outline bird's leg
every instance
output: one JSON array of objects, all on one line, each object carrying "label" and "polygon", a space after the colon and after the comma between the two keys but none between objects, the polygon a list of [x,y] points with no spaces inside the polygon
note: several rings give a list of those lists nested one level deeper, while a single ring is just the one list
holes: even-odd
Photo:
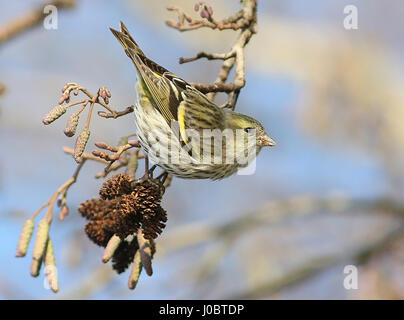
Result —
[{"label": "bird's leg", "polygon": [[[149,159],[147,154],[145,154],[145,162],[144,160],[145,166],[145,171],[144,175],[140,178],[133,181],[132,183],[132,187],[133,187],[137,184],[140,184],[150,179],[150,178]],[[154,169],[150,172],[152,173],[153,172],[155,168],[151,168]]]},{"label": "bird's leg", "polygon": [[168,172],[166,171],[164,171],[156,177],[156,180],[159,180],[161,184],[165,184],[164,183],[168,176]]},{"label": "bird's leg", "polygon": [[153,175],[154,171],[155,170],[157,166],[155,165],[153,165],[148,171],[148,177],[151,179],[153,179]]},{"label": "bird's leg", "polygon": [[135,180],[132,182],[132,186],[148,181],[157,185],[159,182],[154,181],[159,179],[153,179],[153,174],[157,166],[158,165],[153,165],[150,169],[149,166],[149,159],[147,155],[145,155],[145,174],[139,179]]},{"label": "bird's leg", "polygon": [[158,178],[153,178],[153,174],[155,170],[157,167],[157,165],[153,165],[148,171],[148,176],[145,177],[145,180],[149,181],[150,183],[155,185],[156,186],[160,188],[160,187],[162,184]]},{"label": "bird's leg", "polygon": [[155,165],[153,165],[150,169],[149,166],[149,158],[147,154],[145,156],[145,173],[143,178],[146,180],[151,179],[153,179],[153,173],[157,166]]},{"label": "bird's leg", "polygon": [[169,174],[167,171],[163,170],[163,172],[161,173],[154,179],[152,181],[158,184],[160,189],[161,195],[162,196],[164,194],[165,190],[164,182],[165,182]]}]

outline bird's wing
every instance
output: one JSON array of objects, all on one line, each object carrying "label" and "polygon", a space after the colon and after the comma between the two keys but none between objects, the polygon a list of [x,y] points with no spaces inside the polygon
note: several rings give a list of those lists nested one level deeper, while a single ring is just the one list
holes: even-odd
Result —
[{"label": "bird's wing", "polygon": [[125,25],[121,22],[120,27],[121,31],[110,29],[123,46],[127,55],[134,63],[139,73],[141,78],[149,90],[157,108],[170,126],[172,121],[178,121],[180,129],[181,136],[185,143],[188,144],[188,138],[186,133],[186,129],[191,129],[196,130],[200,135],[203,129],[224,129],[224,113],[217,105],[212,102],[203,94],[184,80],[169,71],[148,58],[144,54],[132,37]]},{"label": "bird's wing", "polygon": [[190,129],[194,130],[201,136],[204,129],[212,130],[217,129],[224,130],[224,112],[217,105],[210,101],[207,97],[191,86],[188,86],[181,94],[183,100],[180,104],[178,110],[178,121],[179,123],[181,136],[185,143],[190,143],[186,131]]}]

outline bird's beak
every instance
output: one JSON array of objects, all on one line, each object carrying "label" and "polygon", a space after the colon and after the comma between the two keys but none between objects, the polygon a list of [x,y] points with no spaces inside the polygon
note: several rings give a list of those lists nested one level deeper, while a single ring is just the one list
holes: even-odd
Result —
[{"label": "bird's beak", "polygon": [[271,147],[276,145],[276,142],[271,138],[267,135],[263,136],[265,137],[262,137],[261,141],[261,145],[264,146],[271,146]]}]

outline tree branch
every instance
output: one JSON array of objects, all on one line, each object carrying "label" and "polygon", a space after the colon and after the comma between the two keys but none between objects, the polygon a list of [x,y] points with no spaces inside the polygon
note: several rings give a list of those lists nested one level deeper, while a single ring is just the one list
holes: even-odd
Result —
[{"label": "tree branch", "polygon": [[36,26],[41,23],[45,15],[43,11],[46,5],[54,5],[59,9],[70,8],[74,7],[76,0],[54,0],[39,6],[31,11],[24,14],[12,20],[7,22],[0,26],[0,44],[12,39],[23,32],[28,30]]},{"label": "tree branch", "polygon": [[[208,98],[212,100],[215,98],[217,92],[223,92],[228,94],[228,103],[225,105],[234,109],[241,89],[245,86],[245,66],[244,49],[252,37],[257,31],[257,0],[245,0],[243,3],[243,8],[234,15],[221,21],[216,21],[213,17],[213,9],[204,2],[199,3],[195,5],[195,11],[200,11],[201,20],[194,20],[180,8],[173,6],[166,7],[168,10],[177,12],[178,18],[177,24],[171,20],[166,21],[167,25],[180,31],[188,31],[206,27],[208,28],[222,30],[228,29],[237,30],[241,30],[239,35],[236,41],[227,53],[208,53],[201,50],[195,57],[185,58],[181,57],[179,63],[186,63],[205,58],[209,60],[224,60],[217,78],[213,84],[209,84],[193,83],[192,85],[203,93],[207,94]],[[236,70],[233,83],[227,83],[230,72],[235,65]]]}]

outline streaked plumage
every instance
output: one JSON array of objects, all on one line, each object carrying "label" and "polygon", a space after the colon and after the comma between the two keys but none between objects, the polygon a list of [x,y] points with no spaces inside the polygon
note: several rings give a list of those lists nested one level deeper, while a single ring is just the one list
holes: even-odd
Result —
[{"label": "streaked plumage", "polygon": [[[135,111],[136,122],[138,130],[139,141],[151,160],[173,175],[183,178],[203,179],[208,178],[215,180],[229,176],[236,172],[238,168],[247,165],[242,163],[225,163],[226,147],[232,146],[226,144],[226,138],[221,141],[213,141],[223,148],[222,154],[215,154],[213,147],[201,147],[212,141],[211,137],[203,135],[204,129],[226,131],[229,135],[242,132],[241,139],[234,139],[234,155],[241,158],[249,152],[255,157],[263,146],[272,146],[276,143],[266,134],[262,125],[256,120],[245,115],[234,112],[226,108],[220,108],[199,91],[182,79],[146,57],[132,37],[122,21],[120,25],[121,31],[110,29],[123,46],[128,57],[133,61],[138,73],[137,93],[138,99]],[[194,139],[191,132],[200,134],[202,138]],[[251,129],[255,129],[256,135],[251,139]],[[179,161],[175,161],[178,155]],[[212,161],[208,161],[210,155]]]}]

